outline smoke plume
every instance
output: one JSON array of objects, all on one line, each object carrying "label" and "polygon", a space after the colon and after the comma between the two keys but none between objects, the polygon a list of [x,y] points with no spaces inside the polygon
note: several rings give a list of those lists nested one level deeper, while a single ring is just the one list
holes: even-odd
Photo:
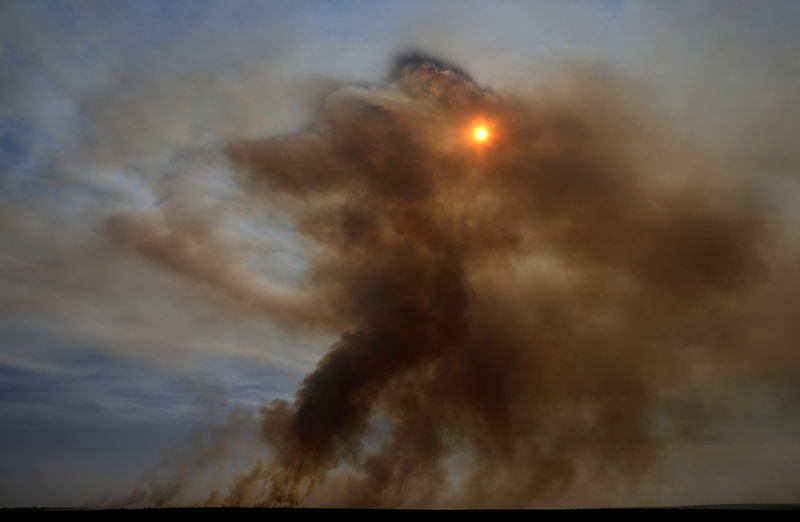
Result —
[{"label": "smoke plume", "polygon": [[[263,407],[260,430],[273,455],[236,480],[225,495],[215,494],[213,502],[230,505],[443,506],[531,506],[552,503],[577,483],[629,485],[654,469],[658,462],[660,393],[684,379],[690,359],[680,333],[693,324],[725,316],[769,275],[759,252],[767,232],[758,212],[701,160],[685,160],[686,171],[666,172],[649,162],[669,140],[625,93],[624,82],[598,70],[580,71],[524,96],[485,89],[458,67],[419,53],[398,57],[386,86],[346,86],[328,95],[312,129],[295,135],[235,140],[227,145],[226,154],[257,205],[296,201],[288,215],[298,231],[321,246],[308,275],[315,289],[314,299],[291,301],[293,308],[275,315],[287,328],[302,329],[323,323],[341,334],[297,392],[293,402],[277,400]],[[119,242],[190,276],[250,293],[250,287],[219,265],[198,266],[186,248],[175,249],[168,232],[150,233],[157,224],[116,219],[108,225]],[[478,123],[490,129],[487,142],[473,141],[472,130]],[[666,163],[681,166],[682,157]]]}]

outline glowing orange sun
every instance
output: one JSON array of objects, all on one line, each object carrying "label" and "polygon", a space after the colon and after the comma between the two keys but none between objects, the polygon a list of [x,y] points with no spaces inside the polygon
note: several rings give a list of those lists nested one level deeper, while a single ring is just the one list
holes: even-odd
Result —
[{"label": "glowing orange sun", "polygon": [[487,128],[482,126],[480,126],[475,128],[473,132],[473,136],[476,141],[484,141],[488,138],[489,134]]}]

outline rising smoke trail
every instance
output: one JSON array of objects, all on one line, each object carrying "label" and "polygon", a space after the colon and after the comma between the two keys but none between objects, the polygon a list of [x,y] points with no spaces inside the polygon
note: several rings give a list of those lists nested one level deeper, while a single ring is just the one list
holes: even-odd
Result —
[{"label": "rising smoke trail", "polygon": [[[766,230],[755,210],[716,186],[712,172],[670,176],[654,173],[643,159],[652,144],[643,123],[615,93],[614,79],[594,71],[558,92],[545,90],[527,98],[486,91],[461,69],[428,55],[410,54],[397,58],[388,86],[343,87],[328,96],[313,129],[299,134],[266,139],[243,139],[228,143],[226,154],[255,200],[267,204],[289,196],[302,204],[291,215],[298,231],[323,247],[309,275],[317,294],[290,318],[277,317],[289,327],[301,328],[317,314],[342,334],[297,391],[294,402],[275,400],[262,410],[261,431],[275,457],[258,465],[212,502],[229,505],[444,506],[532,506],[551,501],[578,481],[634,482],[655,464],[658,439],[655,414],[660,390],[683,378],[686,363],[675,335],[685,324],[722,313],[766,278],[766,270],[758,252]],[[476,123],[488,126],[490,138],[481,144],[471,138]]]}]

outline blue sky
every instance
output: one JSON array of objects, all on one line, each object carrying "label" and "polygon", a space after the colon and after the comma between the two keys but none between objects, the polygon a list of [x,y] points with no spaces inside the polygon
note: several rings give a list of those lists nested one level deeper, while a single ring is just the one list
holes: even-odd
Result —
[{"label": "blue sky", "polygon": [[[312,247],[270,209],[248,207],[220,150],[226,140],[240,136],[269,136],[301,130],[310,123],[322,95],[334,84],[385,82],[392,58],[400,50],[421,49],[460,64],[483,84],[500,91],[528,90],[565,63],[590,62],[633,77],[670,121],[680,122],[683,138],[724,159],[732,177],[759,176],[772,208],[791,224],[799,217],[796,137],[800,134],[799,6],[797,2],[645,2],[625,1],[511,2],[394,2],[92,1],[5,1],[0,9],[0,425],[0,505],[76,505],[99,496],[124,494],[166,451],[196,429],[221,422],[233,408],[257,409],[261,401],[289,397],[335,337],[328,333],[299,334],[282,331],[268,316],[232,301],[231,294],[265,280],[291,289],[302,277]],[[129,211],[163,215],[168,228],[188,214],[208,222],[215,248],[243,253],[235,280],[206,285],[181,278],[113,249],[103,234],[104,218]],[[753,435],[762,444],[771,436],[784,441],[797,435],[795,419],[784,428]],[[800,474],[774,476],[772,481],[800,485]],[[800,450],[787,442],[788,462],[796,463]],[[791,388],[785,404],[798,404]],[[781,493],[771,500],[799,501]]]},{"label": "blue sky", "polygon": [[[51,372],[31,371],[9,366],[0,367],[0,410],[4,419],[0,434],[3,502],[10,505],[36,505],[44,499],[56,505],[120,496],[129,492],[119,487],[133,488],[144,471],[157,468],[165,451],[197,430],[223,420],[233,407],[253,411],[265,397],[282,397],[298,385],[298,376],[247,360],[232,358],[219,358],[206,364],[204,376],[183,376],[161,371],[152,365],[137,364],[111,357],[101,350],[75,349],[51,355],[47,360],[56,370]],[[111,475],[112,482],[104,482]]]}]

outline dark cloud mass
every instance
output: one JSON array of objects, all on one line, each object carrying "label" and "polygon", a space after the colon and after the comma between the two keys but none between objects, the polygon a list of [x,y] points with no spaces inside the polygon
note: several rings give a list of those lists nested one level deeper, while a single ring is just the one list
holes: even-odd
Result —
[{"label": "dark cloud mass", "polygon": [[[576,70],[552,86],[524,94],[485,90],[464,71],[439,59],[412,52],[395,60],[388,86],[344,87],[329,94],[313,128],[300,134],[229,141],[225,152],[256,205],[284,204],[288,196],[299,204],[287,213],[298,231],[321,246],[308,274],[315,298],[294,302],[291,314],[275,307],[275,319],[293,330],[323,324],[341,335],[298,390],[292,403],[278,399],[263,407],[260,430],[272,456],[208,499],[212,504],[414,507],[522,507],[552,505],[574,488],[588,487],[596,497],[658,475],[664,393],[686,381],[690,362],[709,355],[693,352],[684,332],[705,322],[723,323],[771,277],[761,253],[768,229],[758,210],[708,166],[675,150],[669,164],[692,171],[654,172],[644,160],[670,137],[657,136],[639,98],[632,100],[623,80],[598,70]],[[252,288],[225,265],[225,257],[192,251],[192,236],[206,232],[179,233],[149,219],[112,218],[107,227],[117,244],[184,276],[246,295]],[[487,143],[475,143],[470,134],[478,122],[491,129]],[[703,422],[704,412],[686,411],[678,415],[687,426]],[[154,491],[159,504],[176,502]]]}]

